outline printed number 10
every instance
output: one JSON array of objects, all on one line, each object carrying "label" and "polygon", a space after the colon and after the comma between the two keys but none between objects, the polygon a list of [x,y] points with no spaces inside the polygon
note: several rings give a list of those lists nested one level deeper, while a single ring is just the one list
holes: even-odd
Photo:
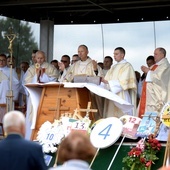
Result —
[{"label": "printed number 10", "polygon": [[52,134],[48,133],[47,136],[46,140],[52,140],[54,136],[54,134]]}]

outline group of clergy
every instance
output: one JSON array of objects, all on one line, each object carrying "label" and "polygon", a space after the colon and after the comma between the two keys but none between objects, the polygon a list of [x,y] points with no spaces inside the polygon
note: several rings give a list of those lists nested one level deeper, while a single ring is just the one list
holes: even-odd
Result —
[{"label": "group of clergy", "polygon": [[[24,61],[20,63],[20,68],[16,68],[15,65],[15,57],[13,56],[7,56],[4,54],[0,54],[0,122],[2,122],[2,119],[4,115],[6,112],[6,104],[8,99],[9,101],[12,96],[13,98],[13,108],[16,103],[17,103],[17,105],[25,105],[23,96],[25,93],[25,91],[22,86],[22,79],[25,73],[29,66],[29,63]],[[8,104],[10,104],[9,102]]]},{"label": "group of clergy", "polygon": [[[120,117],[125,114],[142,117],[143,114],[148,111],[152,111],[159,112],[160,108],[170,99],[169,88],[168,83],[169,85],[170,66],[168,61],[166,57],[166,50],[163,48],[156,48],[154,51],[154,56],[155,64],[150,67],[142,66],[141,69],[146,75],[146,78],[142,88],[142,92],[138,108],[136,103],[137,99],[137,84],[135,72],[132,65],[125,60],[125,49],[121,47],[114,48],[113,57],[116,63],[112,65],[112,61],[110,57],[106,57],[106,60],[110,60],[110,67],[105,71],[98,65],[96,61],[91,59],[88,55],[89,51],[87,45],[80,45],[78,48],[78,55],[79,59],[75,62],[70,65],[66,68],[64,64],[64,59],[58,64],[59,70],[50,63],[46,62],[46,57],[44,52],[39,50],[35,52],[35,61],[27,70],[23,77],[22,82],[22,86],[28,83],[34,83],[61,82],[73,82],[74,76],[78,75],[97,76],[102,77],[100,86],[108,90],[117,95],[129,103],[133,104],[134,108],[126,112],[123,111],[115,105],[113,101],[106,99],[101,107],[103,108],[101,116],[104,118],[113,116]],[[9,89],[9,80],[10,68],[7,68],[6,63],[6,56],[0,55],[0,104],[6,103],[6,93]],[[17,100],[18,95],[20,87],[20,83],[18,79],[15,70],[12,73],[12,88],[14,92],[14,100]],[[0,110],[1,119],[3,115]],[[62,56],[66,58],[68,56]]]}]

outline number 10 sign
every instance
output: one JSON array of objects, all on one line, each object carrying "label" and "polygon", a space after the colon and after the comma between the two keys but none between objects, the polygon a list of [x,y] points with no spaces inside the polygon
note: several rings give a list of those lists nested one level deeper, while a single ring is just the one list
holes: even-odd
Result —
[{"label": "number 10 sign", "polygon": [[105,148],[110,146],[116,142],[121,135],[123,129],[123,125],[121,121],[118,118],[114,117],[110,117],[105,119],[104,119],[97,124],[93,129],[90,135],[90,139],[93,145],[97,148]]}]

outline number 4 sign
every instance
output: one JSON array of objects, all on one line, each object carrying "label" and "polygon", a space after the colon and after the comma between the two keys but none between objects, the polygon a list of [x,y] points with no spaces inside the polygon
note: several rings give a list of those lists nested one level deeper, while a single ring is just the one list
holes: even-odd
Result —
[{"label": "number 4 sign", "polygon": [[110,146],[116,142],[121,135],[123,127],[123,125],[121,121],[118,118],[114,117],[110,117],[105,119],[104,119],[97,124],[92,131],[90,135],[90,139],[93,145],[97,148],[105,148]]}]

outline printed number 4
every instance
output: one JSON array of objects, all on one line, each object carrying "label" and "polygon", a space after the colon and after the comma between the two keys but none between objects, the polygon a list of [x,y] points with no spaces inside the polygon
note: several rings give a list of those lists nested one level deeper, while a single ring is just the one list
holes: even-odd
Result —
[{"label": "printed number 4", "polygon": [[109,132],[112,126],[112,124],[109,124],[108,126],[103,129],[103,130],[98,133],[98,135],[104,136],[104,138],[105,140],[107,136],[110,136]]}]

